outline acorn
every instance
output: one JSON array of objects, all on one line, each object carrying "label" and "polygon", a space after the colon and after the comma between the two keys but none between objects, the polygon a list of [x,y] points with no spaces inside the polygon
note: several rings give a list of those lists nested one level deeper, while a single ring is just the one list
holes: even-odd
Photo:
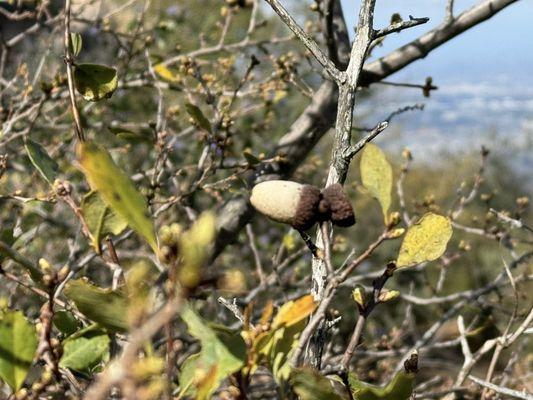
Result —
[{"label": "acorn", "polygon": [[346,227],[354,224],[355,220],[352,207],[340,184],[332,185],[322,191],[315,186],[282,180],[273,180],[260,183],[253,187],[250,202],[260,212],[275,221],[288,224],[300,231],[305,231],[312,227],[315,223],[330,220],[336,225]]}]

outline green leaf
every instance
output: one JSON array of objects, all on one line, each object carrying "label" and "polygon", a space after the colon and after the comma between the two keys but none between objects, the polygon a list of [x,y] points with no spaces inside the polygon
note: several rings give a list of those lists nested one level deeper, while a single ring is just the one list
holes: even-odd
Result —
[{"label": "green leaf", "polygon": [[44,147],[39,144],[28,139],[25,143],[25,147],[28,155],[32,163],[38,171],[49,184],[52,186],[57,176],[59,168],[57,163],[49,156]]},{"label": "green leaf", "polygon": [[183,364],[180,375],[180,386],[189,394],[198,400],[210,398],[225,378],[242,368],[246,355],[246,346],[241,336],[228,330],[214,329],[198,316],[189,305],[185,305],[182,310],[181,315],[188,327],[189,333],[200,341],[201,351],[187,359]]},{"label": "green leaf", "polygon": [[70,335],[74,333],[79,327],[78,321],[72,313],[68,311],[63,310],[59,310],[54,313],[53,323],[56,328],[61,332],[66,335]]},{"label": "green leaf", "polygon": [[311,295],[306,295],[296,300],[288,302],[281,306],[278,312],[272,322],[270,331],[266,332],[259,336],[254,346],[254,350],[259,354],[264,356],[271,369],[275,379],[283,392],[286,388],[286,384],[291,372],[291,367],[289,361],[291,354],[298,345],[299,337],[306,324],[306,319],[316,308],[316,304]]},{"label": "green leaf", "polygon": [[95,102],[105,98],[110,98],[118,86],[117,72],[115,68],[108,67],[104,65],[92,64],[77,64],[74,70],[74,77],[76,89],[86,100]]},{"label": "green leaf", "polygon": [[372,143],[369,143],[364,146],[360,163],[361,175],[363,185],[370,192],[372,196],[378,200],[381,206],[385,221],[386,223],[391,201],[392,179],[392,169],[384,154],[381,149]]},{"label": "green leaf", "polygon": [[73,57],[77,57],[79,54],[82,48],[82,36],[78,33],[71,33],[70,36],[71,52],[73,56]]},{"label": "green leaf", "polygon": [[151,135],[149,129],[140,129],[139,131],[135,131],[119,126],[109,126],[108,130],[112,133],[118,138],[126,141],[132,143],[153,143],[153,134]]},{"label": "green leaf", "polygon": [[38,343],[35,327],[26,320],[22,312],[8,310],[0,316],[0,377],[16,392],[22,385],[30,368]]},{"label": "green leaf", "polygon": [[353,374],[349,374],[349,379],[350,388],[355,399],[358,400],[408,400],[413,392],[414,384],[415,374],[402,371],[395,375],[391,381],[384,387],[375,386],[358,380]]},{"label": "green leaf", "polygon": [[198,125],[201,128],[210,133],[212,133],[212,128],[210,123],[201,110],[196,106],[190,103],[186,103],[185,106],[187,112],[194,120]]},{"label": "green leaf", "polygon": [[432,213],[427,213],[416,223],[409,228],[402,243],[397,261],[397,267],[405,267],[437,259],[445,252],[447,244],[452,235],[452,227],[449,218]]},{"label": "green leaf", "polygon": [[128,225],[144,238],[152,248],[156,254],[158,249],[156,238],[152,221],[149,215],[148,209],[145,198],[137,191],[133,183],[125,173],[118,168],[106,150],[92,143],[86,142],[78,144],[78,160],[85,175],[92,189],[98,191],[105,203],[128,222]]},{"label": "green leaf", "polygon": [[110,340],[107,334],[101,331],[92,330],[79,337],[69,338],[63,341],[63,353],[59,365],[64,368],[69,368],[83,373],[87,373],[101,362],[109,358],[109,346]]},{"label": "green leaf", "polygon": [[101,253],[101,248],[100,244],[102,239],[109,234],[117,235],[124,231],[128,225],[127,221],[121,216],[105,204],[98,192],[92,191],[85,195],[82,201],[81,206],[82,211],[89,230],[94,237],[94,241],[93,245],[97,252]]},{"label": "green leaf", "polygon": [[294,370],[291,374],[290,380],[294,391],[301,400],[339,400],[344,399],[334,389],[332,380],[328,379],[317,372],[309,368],[304,368],[302,369]]},{"label": "green leaf", "polygon": [[199,281],[201,269],[209,258],[211,248],[213,244],[216,230],[216,219],[213,213],[207,212],[201,215],[191,228],[180,236],[179,243],[180,252],[182,259],[181,267],[179,271],[179,279],[182,284],[187,287],[195,287]]},{"label": "green leaf", "polygon": [[68,281],[64,291],[65,296],[74,302],[80,312],[91,320],[114,332],[123,332],[128,330],[129,326],[127,318],[128,316],[128,301],[127,297],[123,292],[100,288],[82,279]]}]

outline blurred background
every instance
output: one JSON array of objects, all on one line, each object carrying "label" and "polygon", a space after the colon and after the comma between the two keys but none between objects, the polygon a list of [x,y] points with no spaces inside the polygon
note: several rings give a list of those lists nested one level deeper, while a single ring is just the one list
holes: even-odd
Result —
[{"label": "blurred background", "polygon": [[[357,110],[357,114],[371,121],[370,110],[379,109],[384,115],[400,107],[417,102],[426,104],[423,112],[406,113],[399,117],[392,128],[394,135],[389,131],[386,136],[379,139],[379,143],[393,147],[406,146],[412,149],[420,161],[433,162],[443,156],[466,155],[484,145],[493,150],[494,155],[508,159],[512,168],[522,177],[531,190],[533,183],[533,95],[533,29],[531,23],[533,12],[533,1],[518,1],[495,16],[436,49],[424,59],[415,62],[387,79],[392,82],[422,83],[427,76],[431,76],[438,90],[432,92],[430,99],[420,99],[420,91],[406,88],[377,86],[370,101]],[[444,2],[439,0],[407,0],[391,1],[377,1],[375,23],[378,28],[388,25],[392,13],[399,13],[405,20],[409,16],[431,18],[428,23],[387,37],[383,44],[374,51],[373,58],[382,56],[442,23],[445,17]],[[357,14],[355,1],[343,0],[348,26],[355,26]],[[454,10],[455,15],[474,5],[477,1],[467,0],[456,0]]]}]

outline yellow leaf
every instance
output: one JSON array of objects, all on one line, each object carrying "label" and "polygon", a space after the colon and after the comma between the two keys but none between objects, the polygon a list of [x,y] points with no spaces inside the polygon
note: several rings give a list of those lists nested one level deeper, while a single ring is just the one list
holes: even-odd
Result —
[{"label": "yellow leaf", "polygon": [[155,73],[165,80],[172,82],[178,82],[180,81],[179,77],[178,77],[164,65],[163,64],[159,64],[155,66],[154,65],[154,69]]},{"label": "yellow leaf", "polygon": [[402,243],[397,261],[397,267],[405,267],[436,259],[440,257],[446,249],[447,244],[452,235],[452,229],[450,220],[446,217],[432,213],[427,213],[415,224],[409,228]]},{"label": "yellow leaf", "polygon": [[357,286],[352,292],[352,296],[354,300],[359,306],[364,307],[365,305],[365,289],[361,286]]},{"label": "yellow leaf", "polygon": [[274,330],[275,329],[281,326],[291,326],[306,318],[316,309],[317,305],[314,300],[312,295],[306,295],[294,301],[287,302],[281,307],[274,320],[272,325]]},{"label": "yellow leaf", "polygon": [[384,215],[385,222],[387,222],[387,215],[391,202],[392,178],[392,169],[384,154],[380,148],[373,144],[369,143],[364,147],[361,159],[360,164],[362,182],[364,186],[371,194],[375,198],[379,201]]},{"label": "yellow leaf", "polygon": [[182,265],[179,272],[179,279],[182,284],[187,287],[193,287],[199,282],[200,276],[200,269],[208,260],[216,229],[216,219],[213,213],[207,212],[200,216],[193,226],[186,232],[181,235],[180,240],[180,250],[182,258]]},{"label": "yellow leaf", "polygon": [[98,192],[105,203],[128,222],[128,225],[144,238],[157,254],[158,248],[156,238],[152,221],[149,215],[145,198],[137,191],[133,183],[125,173],[118,168],[107,151],[93,143],[85,142],[79,144],[77,149],[78,161],[92,189]]}]

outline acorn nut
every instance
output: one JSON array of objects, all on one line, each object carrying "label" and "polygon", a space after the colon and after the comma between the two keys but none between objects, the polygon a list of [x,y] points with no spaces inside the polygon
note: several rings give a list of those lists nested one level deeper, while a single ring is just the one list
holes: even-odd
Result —
[{"label": "acorn nut", "polygon": [[260,212],[273,220],[290,225],[296,229],[302,231],[309,229],[317,222],[329,220],[336,225],[345,227],[353,225],[355,221],[351,205],[340,184],[333,185],[327,188],[322,192],[315,186],[290,181],[278,180],[273,180],[260,183],[253,188],[250,200],[252,205]]}]

